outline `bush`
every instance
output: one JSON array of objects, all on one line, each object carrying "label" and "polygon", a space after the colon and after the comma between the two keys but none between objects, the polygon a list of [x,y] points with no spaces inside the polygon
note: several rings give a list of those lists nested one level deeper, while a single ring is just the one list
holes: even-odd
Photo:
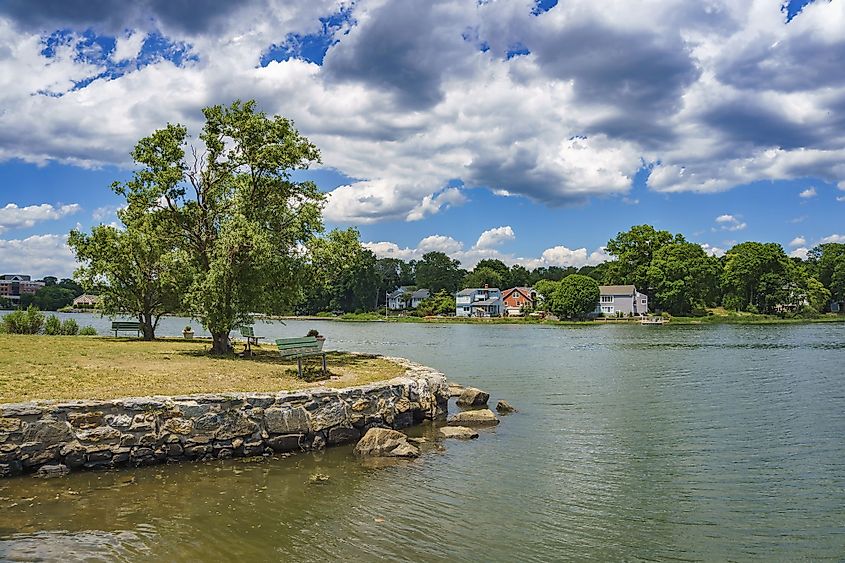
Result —
[{"label": "bush", "polygon": [[59,318],[54,315],[50,315],[46,320],[45,324],[44,329],[45,334],[53,336],[62,334],[62,324]]},{"label": "bush", "polygon": [[2,320],[4,326],[5,332],[12,334],[37,334],[41,332],[44,326],[45,320],[44,316],[37,307],[31,305],[25,310],[18,310],[4,316]]},{"label": "bush", "polygon": [[61,324],[61,335],[74,336],[79,333],[79,325],[75,320],[71,319],[65,319]]},{"label": "bush", "polygon": [[95,328],[91,326],[85,326],[84,328],[83,326],[79,332],[79,335],[84,336],[96,336],[97,332]]}]

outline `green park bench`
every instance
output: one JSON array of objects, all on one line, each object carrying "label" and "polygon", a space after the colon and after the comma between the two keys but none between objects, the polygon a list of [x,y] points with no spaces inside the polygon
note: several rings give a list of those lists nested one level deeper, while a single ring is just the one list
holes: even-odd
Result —
[{"label": "green park bench", "polygon": [[137,337],[141,337],[142,326],[140,322],[128,321],[113,321],[111,324],[111,331],[115,332],[115,337],[117,337],[119,332],[128,332],[135,331]]},{"label": "green park bench", "polygon": [[310,356],[322,355],[322,372],[325,377],[327,371],[326,360],[326,354],[322,349],[325,340],[312,337],[306,337],[279,339],[275,341],[282,358],[296,358],[298,366],[298,374],[301,379],[302,375],[302,358]]},{"label": "green park bench", "polygon": [[244,354],[252,356],[252,350],[251,346],[254,344],[259,346],[259,340],[265,338],[262,336],[256,336],[254,332],[254,327],[251,325],[241,325],[239,328],[241,336],[246,339],[246,346]]}]

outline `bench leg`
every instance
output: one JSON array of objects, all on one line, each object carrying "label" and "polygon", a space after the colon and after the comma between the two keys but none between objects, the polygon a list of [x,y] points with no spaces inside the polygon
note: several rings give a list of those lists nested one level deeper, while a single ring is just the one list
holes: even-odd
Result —
[{"label": "bench leg", "polygon": [[302,368],[302,358],[300,357],[297,358],[298,366],[298,375],[300,379],[303,377]]},{"label": "bench leg", "polygon": [[326,375],[327,370],[326,361],[326,356],[324,352],[322,355],[322,374],[324,378]]}]

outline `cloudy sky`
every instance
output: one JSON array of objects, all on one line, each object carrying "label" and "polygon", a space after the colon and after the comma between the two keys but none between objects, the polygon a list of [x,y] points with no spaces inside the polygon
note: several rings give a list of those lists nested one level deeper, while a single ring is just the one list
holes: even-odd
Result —
[{"label": "cloudy sky", "polygon": [[203,106],[254,97],[265,112],[287,115],[322,149],[324,168],[309,174],[330,197],[325,212],[328,227],[355,225],[378,255],[414,258],[429,250],[444,250],[470,267],[480,258],[492,256],[529,265],[580,265],[602,261],[605,242],[618,231],[643,222],[681,233],[716,253],[744,240],[773,240],[798,256],[820,241],[845,239],[845,7],[844,1],[622,0],[492,0],[232,1],[205,0],[202,10],[181,1],[3,0],[0,4],[0,272],[69,275],[75,265],[63,243],[69,228],[112,222],[119,201],[108,188],[112,181],[128,178],[133,142],[169,121],[198,129]]}]

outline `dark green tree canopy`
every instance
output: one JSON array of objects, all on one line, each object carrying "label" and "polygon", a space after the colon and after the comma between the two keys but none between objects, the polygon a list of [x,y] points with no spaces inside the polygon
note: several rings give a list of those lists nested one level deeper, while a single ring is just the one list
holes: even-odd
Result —
[{"label": "dark green tree canopy", "polygon": [[425,254],[416,264],[416,281],[418,287],[428,289],[435,293],[444,290],[453,294],[457,289],[462,281],[463,275],[460,270],[460,262],[451,258],[442,252],[434,251]]}]

